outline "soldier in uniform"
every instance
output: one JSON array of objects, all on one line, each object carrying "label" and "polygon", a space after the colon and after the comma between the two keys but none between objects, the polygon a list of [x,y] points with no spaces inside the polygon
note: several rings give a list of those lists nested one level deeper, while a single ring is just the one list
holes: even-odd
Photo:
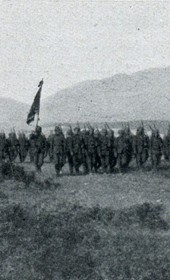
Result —
[{"label": "soldier in uniform", "polygon": [[119,172],[123,171],[122,170],[122,165],[124,164],[122,164],[124,149],[124,130],[122,129],[118,131],[118,137],[116,139],[116,147],[117,163]]},{"label": "soldier in uniform", "polygon": [[71,176],[73,173],[73,133],[71,128],[67,131],[66,136],[65,144],[66,148],[66,156],[68,161],[69,169]]},{"label": "soldier in uniform", "polygon": [[7,139],[7,151],[9,159],[11,162],[15,161],[16,157],[17,159],[18,151],[18,147],[19,145],[17,137],[15,132],[14,131],[9,133],[9,137]]},{"label": "soldier in uniform", "polygon": [[33,163],[34,163],[35,149],[35,134],[36,134],[34,130],[33,130],[30,135],[29,138],[29,152],[30,162]]},{"label": "soldier in uniform", "polygon": [[142,127],[138,127],[137,130],[136,134],[133,139],[133,152],[135,156],[136,160],[137,167],[139,168],[143,167],[142,166],[147,160],[149,156],[149,138],[144,132],[144,128]]},{"label": "soldier in uniform", "polygon": [[122,172],[122,169],[127,168],[132,158],[132,146],[131,141],[128,134],[127,136],[125,132],[123,129],[118,131],[119,136],[116,139],[116,148],[117,160],[118,168],[119,172]]},{"label": "soldier in uniform", "polygon": [[84,174],[88,174],[89,173],[88,158],[88,150],[87,152],[88,146],[89,130],[90,129],[85,129],[85,127],[82,131],[81,129],[81,140],[82,144],[81,142],[82,147],[81,149],[82,159],[82,163]]},{"label": "soldier in uniform", "polygon": [[53,137],[53,145],[52,143],[53,149],[53,160],[55,165],[56,175],[58,176],[60,173],[66,161],[66,149],[65,151],[66,146],[65,139],[64,135],[59,126],[56,126],[55,129],[55,133]]},{"label": "soldier in uniform", "polygon": [[112,173],[117,162],[116,151],[115,142],[114,131],[111,129],[109,129],[107,133],[110,140],[109,158],[109,160],[110,172]]},{"label": "soldier in uniform", "polygon": [[0,163],[1,163],[5,160],[6,154],[7,143],[6,140],[6,136],[4,132],[1,132],[0,135]]},{"label": "soldier in uniform", "polygon": [[52,131],[51,129],[50,134],[47,139],[47,154],[48,152],[50,162],[54,161],[53,160],[53,136],[54,138],[53,129]]},{"label": "soldier in uniform", "polygon": [[164,136],[163,143],[163,153],[166,160],[169,160],[170,158],[170,126],[167,133],[168,134]]},{"label": "soldier in uniform", "polygon": [[108,173],[109,171],[109,152],[111,145],[110,140],[107,134],[107,131],[104,127],[101,131],[100,139],[99,144],[99,148],[101,163],[103,173]]},{"label": "soldier in uniform", "polygon": [[34,161],[36,168],[37,171],[40,172],[41,172],[41,168],[44,162],[44,158],[46,150],[46,139],[44,135],[42,133],[42,128],[39,126],[36,127],[34,142],[35,143],[34,160]]},{"label": "soldier in uniform", "polygon": [[73,163],[75,170],[76,174],[79,174],[79,169],[82,163],[82,152],[83,142],[79,127],[75,127],[74,129],[73,138]]},{"label": "soldier in uniform", "polygon": [[26,138],[25,133],[21,132],[23,133],[19,133],[18,142],[19,143],[18,150],[20,161],[22,164],[25,160],[27,155],[29,145],[27,137]]},{"label": "soldier in uniform", "polygon": [[100,150],[100,131],[97,129],[94,130],[95,147],[95,165],[94,167],[96,174],[101,166]]},{"label": "soldier in uniform", "polygon": [[162,154],[163,146],[163,141],[161,137],[160,138],[159,130],[157,129],[155,129],[152,133],[150,141],[150,148],[151,156],[152,168],[155,170],[157,170],[160,164]]},{"label": "soldier in uniform", "polygon": [[134,136],[131,131],[130,129],[129,122],[127,127],[125,127],[124,132],[124,142],[125,146],[124,151],[124,158],[126,162],[124,165],[125,167],[129,167],[128,166],[130,163],[132,159],[133,153],[133,142]]},{"label": "soldier in uniform", "polygon": [[89,134],[87,138],[87,150],[88,164],[88,168],[91,174],[94,170],[95,172],[97,171],[96,168],[96,140],[94,136],[94,129],[91,127],[90,126],[89,133]]}]

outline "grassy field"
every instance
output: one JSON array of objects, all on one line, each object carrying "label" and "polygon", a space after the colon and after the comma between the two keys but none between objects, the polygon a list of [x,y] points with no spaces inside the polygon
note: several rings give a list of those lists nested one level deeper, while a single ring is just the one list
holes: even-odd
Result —
[{"label": "grassy field", "polygon": [[[170,275],[170,168],[164,163],[162,169],[155,174],[147,168],[142,171],[136,171],[133,167],[127,173],[104,175],[100,174],[81,176],[68,176],[66,167],[64,174],[57,178],[52,164],[44,164],[42,174],[31,178],[28,183],[24,180],[17,179],[1,178],[0,189],[0,280],[21,280],[36,280],[40,279],[45,280],[103,280],[117,279],[144,280],[170,280]],[[29,164],[24,164],[24,169],[30,174],[35,168]]]}]

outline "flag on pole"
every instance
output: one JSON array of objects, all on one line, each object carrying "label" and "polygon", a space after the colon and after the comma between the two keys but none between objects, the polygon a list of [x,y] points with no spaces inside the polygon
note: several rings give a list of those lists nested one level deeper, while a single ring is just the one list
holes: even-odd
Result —
[{"label": "flag on pole", "polygon": [[39,117],[40,107],[40,103],[41,93],[43,82],[43,80],[41,80],[38,86],[39,88],[33,102],[27,117],[27,121],[25,122],[29,125],[32,121],[33,123],[36,113]]}]

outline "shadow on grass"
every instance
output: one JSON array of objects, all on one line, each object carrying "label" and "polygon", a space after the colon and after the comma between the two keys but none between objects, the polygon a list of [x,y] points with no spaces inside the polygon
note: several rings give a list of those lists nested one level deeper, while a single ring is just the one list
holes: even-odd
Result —
[{"label": "shadow on grass", "polygon": [[25,171],[23,166],[19,166],[19,165],[8,162],[4,162],[0,167],[0,173],[1,177],[0,178],[1,182],[3,182],[3,180],[13,180],[24,183],[24,185],[26,188],[31,186],[30,185],[40,189],[46,188],[44,189],[54,189],[59,187],[60,185],[60,184],[55,182],[52,178],[48,178],[41,180],[37,178],[34,171],[25,172],[27,171]]}]

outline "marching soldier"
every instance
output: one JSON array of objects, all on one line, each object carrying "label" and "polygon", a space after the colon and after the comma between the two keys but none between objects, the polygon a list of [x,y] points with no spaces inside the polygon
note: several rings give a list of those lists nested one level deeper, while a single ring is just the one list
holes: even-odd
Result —
[{"label": "marching soldier", "polygon": [[132,159],[133,153],[133,140],[134,136],[131,132],[129,124],[129,122],[127,127],[125,127],[124,132],[124,141],[125,145],[124,150],[124,157],[126,162],[125,165],[124,163],[125,167],[129,167],[128,166]]},{"label": "marching soldier", "polygon": [[80,129],[79,127],[75,127],[74,129],[73,140],[73,164],[77,175],[78,173],[79,175],[79,169],[82,163],[82,149],[83,143],[82,138],[80,133]]},{"label": "marching soldier", "polygon": [[144,132],[144,128],[142,127],[138,127],[137,130],[136,134],[133,139],[133,150],[136,160],[137,167],[140,168],[147,160],[149,156],[149,138]]},{"label": "marching soldier", "polygon": [[116,139],[116,147],[117,161],[119,173],[120,171],[121,173],[123,168],[127,168],[132,158],[132,146],[131,141],[128,135],[126,135],[124,130],[119,130],[118,132],[119,136]]},{"label": "marching soldier", "polygon": [[66,136],[66,143],[65,141],[66,149],[66,154],[68,162],[70,174],[72,175],[73,173],[73,133],[71,128],[67,131]]},{"label": "marching soldier", "polygon": [[122,170],[123,162],[122,164],[123,159],[124,147],[124,130],[119,130],[118,133],[118,137],[116,139],[116,149],[117,159],[118,169],[120,173]]},{"label": "marching soldier", "polygon": [[32,131],[29,137],[29,152],[30,162],[33,163],[34,163],[35,149],[35,133],[36,135],[35,131]]},{"label": "marching soldier", "polygon": [[160,164],[162,153],[163,145],[163,141],[161,137],[160,136],[159,131],[158,129],[154,129],[156,130],[152,131],[152,135],[150,141],[150,148],[151,156],[152,168],[155,170],[157,170]]},{"label": "marching soldier", "polygon": [[99,144],[99,150],[101,162],[102,169],[103,173],[108,173],[109,171],[109,152],[111,145],[110,140],[107,134],[107,131],[104,127],[101,131],[100,139]]},{"label": "marching soldier", "polygon": [[100,150],[100,133],[98,129],[97,128],[94,132],[95,146],[95,165],[94,169],[95,167],[95,169],[96,174],[101,166]]},{"label": "marching soldier", "polygon": [[165,159],[168,160],[170,159],[170,126],[167,133],[168,134],[164,136],[163,143],[163,151]]},{"label": "marching soldier", "polygon": [[91,127],[89,131],[89,134],[87,140],[87,148],[88,162],[88,166],[90,173],[94,170],[95,172],[96,170],[95,166],[96,158],[96,141],[94,135],[94,129]]},{"label": "marching soldier", "polygon": [[82,155],[82,164],[84,172],[84,174],[88,174],[89,173],[88,158],[88,150],[87,152],[88,146],[89,130],[87,129],[83,129],[81,132],[81,137],[82,141],[81,145],[82,145],[81,151]]},{"label": "marching soldier", "polygon": [[111,129],[109,129],[108,132],[108,136],[110,140],[109,156],[109,160],[110,172],[113,172],[113,170],[117,162],[116,152],[115,143],[114,131]]},{"label": "marching soldier", "polygon": [[0,135],[0,163],[2,163],[6,156],[6,152],[7,144],[6,137],[4,132],[1,132]]},{"label": "marching soldier", "polygon": [[50,162],[54,161],[53,160],[53,136],[54,138],[53,129],[52,131],[51,129],[50,134],[47,139],[47,154],[48,152]]},{"label": "marching soldier", "polygon": [[36,127],[36,128],[34,140],[35,147],[34,156],[34,161],[36,168],[37,171],[40,172],[41,172],[41,168],[44,162],[44,158],[46,150],[46,139],[44,135],[42,133],[42,128],[39,126]]},{"label": "marching soldier", "polygon": [[18,151],[18,147],[19,145],[17,137],[15,132],[11,132],[10,134],[9,132],[9,137],[7,139],[7,151],[9,158],[9,159],[11,162],[15,161],[16,157],[17,159]]},{"label": "marching soldier", "polygon": [[20,161],[22,164],[25,160],[27,155],[29,143],[28,144],[28,140],[23,132],[19,134],[18,140],[19,146],[18,145],[18,150]]},{"label": "marching soldier", "polygon": [[52,147],[53,145],[53,158],[55,166],[56,173],[57,177],[60,173],[60,172],[66,161],[65,155],[66,157],[65,144],[65,139],[64,135],[59,126],[56,126],[55,129],[55,133],[53,137],[53,142]]}]

